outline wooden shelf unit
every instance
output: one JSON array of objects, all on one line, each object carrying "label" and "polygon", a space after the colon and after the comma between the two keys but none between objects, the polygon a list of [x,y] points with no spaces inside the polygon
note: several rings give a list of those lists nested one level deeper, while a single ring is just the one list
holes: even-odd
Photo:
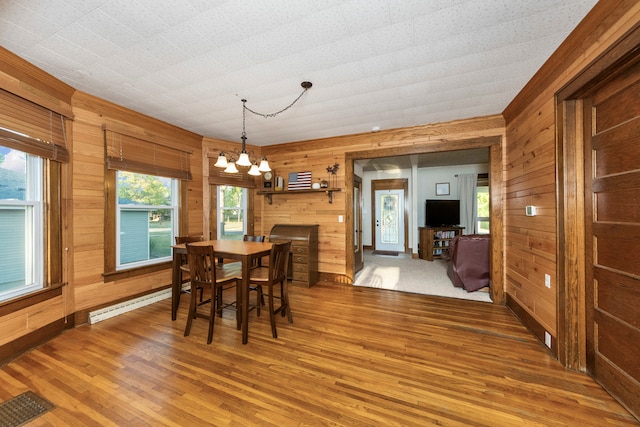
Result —
[{"label": "wooden shelf unit", "polygon": [[456,236],[460,234],[465,227],[419,227],[419,258],[431,261],[435,258],[442,258],[443,252],[448,250],[449,242]]},{"label": "wooden shelf unit", "polygon": [[338,188],[322,188],[320,189],[294,190],[263,190],[257,191],[257,194],[266,196],[269,204],[272,204],[272,196],[285,194],[289,195],[294,194],[319,193],[326,193],[329,199],[329,203],[332,203],[333,199],[333,193],[342,191]]}]

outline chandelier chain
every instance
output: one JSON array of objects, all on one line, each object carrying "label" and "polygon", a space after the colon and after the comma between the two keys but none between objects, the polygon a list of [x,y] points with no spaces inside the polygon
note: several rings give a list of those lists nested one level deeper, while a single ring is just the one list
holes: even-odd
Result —
[{"label": "chandelier chain", "polygon": [[245,125],[246,119],[246,115],[245,113],[247,109],[246,104],[246,99],[242,99],[243,106],[242,125],[242,134],[241,136],[243,140],[243,144],[246,139]]},{"label": "chandelier chain", "polygon": [[304,80],[301,84],[304,90],[286,107],[276,112],[270,113],[261,113],[251,109],[246,106],[247,99],[241,99],[243,104],[242,119],[241,150],[240,154],[236,149],[233,149],[234,154],[238,155],[238,161],[232,156],[228,158],[224,152],[220,152],[217,160],[214,166],[224,168],[224,173],[240,173],[236,167],[236,163],[240,166],[250,167],[247,173],[253,176],[258,176],[263,172],[267,172],[271,171],[266,156],[262,156],[259,167],[257,160],[252,160],[250,155],[246,150],[246,140],[248,139],[246,135],[246,112],[248,111],[253,114],[266,118],[274,117],[292,107],[304,94],[308,89],[312,87],[312,83]]},{"label": "chandelier chain", "polygon": [[[244,110],[251,112],[252,114],[260,116],[264,118],[271,118],[276,116],[286,111],[294,105],[304,94],[309,88],[305,88],[298,96],[294,101],[284,108],[276,112],[270,113],[262,113],[255,111],[248,107],[243,102],[243,106]],[[244,113],[243,115],[243,123],[244,121]]]}]

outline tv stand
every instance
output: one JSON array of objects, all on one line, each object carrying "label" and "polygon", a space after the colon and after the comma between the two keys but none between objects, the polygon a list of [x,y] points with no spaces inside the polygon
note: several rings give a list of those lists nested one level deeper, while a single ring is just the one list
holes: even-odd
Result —
[{"label": "tv stand", "polygon": [[442,258],[444,252],[448,252],[448,247],[450,242],[453,238],[461,233],[464,227],[456,226],[442,226],[438,227],[419,227],[419,258],[431,261],[435,258]]}]

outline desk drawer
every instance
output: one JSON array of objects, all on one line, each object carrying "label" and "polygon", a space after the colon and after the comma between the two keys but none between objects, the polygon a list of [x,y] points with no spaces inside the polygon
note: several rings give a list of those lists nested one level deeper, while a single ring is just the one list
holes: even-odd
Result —
[{"label": "desk drawer", "polygon": [[308,255],[309,251],[309,250],[308,246],[304,245],[305,246],[298,246],[292,245],[291,247],[291,251],[292,255]]},{"label": "desk drawer", "polygon": [[303,272],[294,272],[292,276],[292,280],[296,282],[303,282],[308,283],[309,279],[308,273],[305,271]]},{"label": "desk drawer", "polygon": [[297,254],[292,256],[292,263],[295,264],[302,264],[307,265],[308,263],[308,256],[306,255],[297,255]]},{"label": "desk drawer", "polygon": [[292,271],[293,273],[302,272],[307,273],[308,271],[308,266],[307,264],[303,264],[293,263],[292,267]]}]

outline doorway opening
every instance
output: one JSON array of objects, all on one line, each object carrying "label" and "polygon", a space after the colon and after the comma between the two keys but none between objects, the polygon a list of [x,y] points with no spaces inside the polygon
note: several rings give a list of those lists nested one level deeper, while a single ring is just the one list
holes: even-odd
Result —
[{"label": "doorway opening", "polygon": [[[346,153],[345,158],[345,183],[348,190],[346,194],[346,205],[354,205],[354,193],[352,189],[354,184],[355,175],[364,175],[361,163],[376,159],[380,165],[390,158],[395,159],[401,157],[409,159],[424,155],[442,156],[452,152],[461,152],[482,149],[488,152],[489,165],[487,185],[492,189],[489,195],[491,207],[489,221],[490,233],[497,236],[502,236],[502,198],[500,192],[502,186],[501,145],[502,135],[491,137],[485,137],[459,141],[435,142],[431,144],[397,147],[374,150]],[[503,277],[503,261],[501,256],[491,256],[490,267],[492,280],[491,297],[492,301],[497,304],[504,304]],[[354,219],[346,224],[347,247],[346,254],[346,275],[354,283],[356,271],[355,256],[353,249],[354,241],[354,223],[359,222]],[[412,227],[417,228],[421,223],[417,216],[417,211],[411,204],[416,197],[416,190],[409,187],[407,197],[405,197],[409,234]],[[503,242],[501,238],[491,239],[491,254],[501,254]],[[417,231],[416,236],[404,239],[408,249],[412,249],[413,254],[417,259]],[[373,207],[364,203],[362,207],[363,216],[372,215]],[[410,181],[416,182],[416,173],[410,168],[411,172]],[[367,229],[368,221],[362,221],[363,229]],[[364,249],[372,249],[365,241]],[[364,185],[364,194],[371,190]]]}]

